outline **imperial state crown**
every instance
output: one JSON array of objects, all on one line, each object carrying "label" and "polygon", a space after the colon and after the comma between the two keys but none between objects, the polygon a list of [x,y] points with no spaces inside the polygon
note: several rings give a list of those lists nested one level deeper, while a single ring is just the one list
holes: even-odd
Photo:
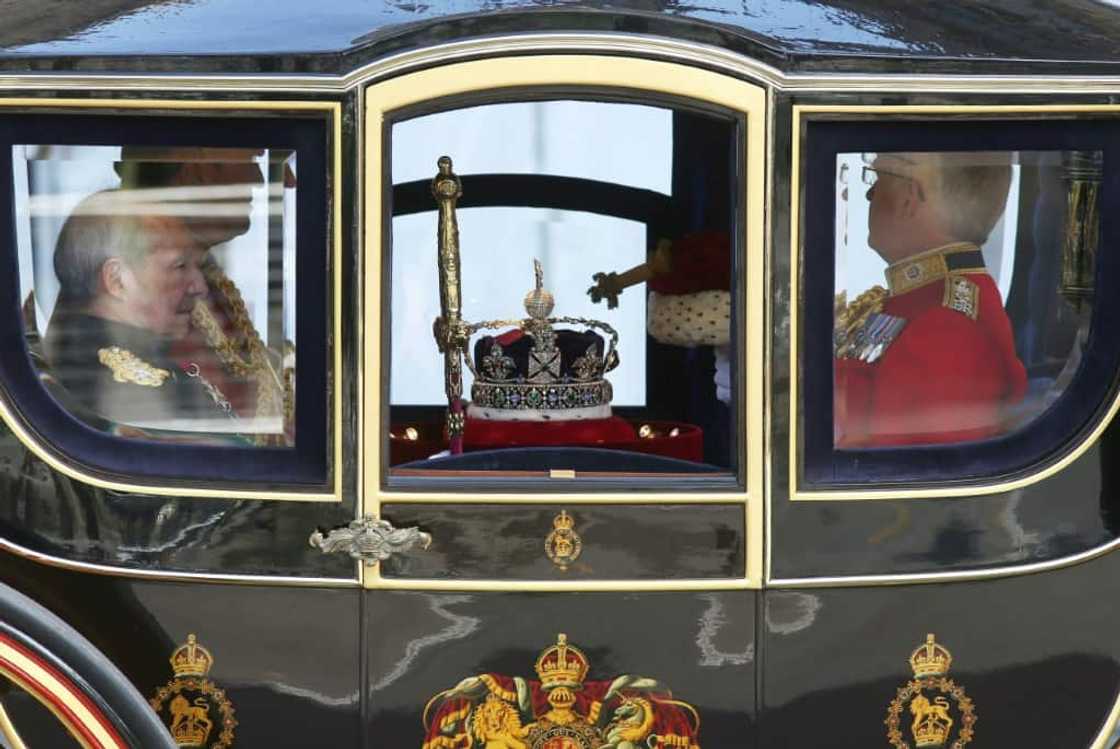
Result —
[{"label": "imperial state crown", "polygon": [[[485,335],[474,344],[474,357],[467,357],[466,362],[473,375],[471,417],[493,420],[546,420],[609,417],[612,389],[604,374],[618,366],[617,332],[606,323],[582,318],[550,317],[555,299],[543,286],[543,271],[539,261],[534,260],[536,285],[524,298],[527,317],[520,320],[491,321],[469,325],[469,333],[513,325],[496,336]],[[565,324],[584,325],[584,331],[554,327]],[[594,328],[604,331],[611,338],[607,344]]]},{"label": "imperial state crown", "polygon": [[[434,338],[444,363],[444,387],[447,400],[446,430],[439,436],[422,434],[421,428],[400,425],[391,429],[391,465],[403,462],[392,456],[407,454],[413,459],[436,453],[442,437],[451,456],[467,451],[523,447],[590,447],[648,453],[693,461],[702,459],[702,432],[698,427],[672,422],[649,422],[638,429],[625,419],[611,413],[612,386],[606,375],[619,365],[618,332],[605,322],[585,318],[552,316],[557,300],[545,286],[542,264],[534,260],[535,284],[523,300],[525,317],[474,322],[463,319],[462,267],[456,206],[464,190],[448,156],[438,159],[438,171],[431,184],[432,194],[438,206],[437,253],[440,313],[433,323]],[[464,398],[463,367],[473,375],[469,402]]]}]

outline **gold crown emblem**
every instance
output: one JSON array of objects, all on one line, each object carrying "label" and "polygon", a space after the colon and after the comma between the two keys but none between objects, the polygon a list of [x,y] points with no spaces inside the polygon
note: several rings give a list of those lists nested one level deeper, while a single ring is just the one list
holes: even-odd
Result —
[{"label": "gold crown emblem", "polygon": [[198,677],[205,676],[209,671],[213,663],[213,658],[207,649],[198,644],[196,634],[188,634],[188,641],[173,652],[169,660],[176,678],[194,676]]},{"label": "gold crown emblem", "polygon": [[553,525],[556,530],[569,530],[573,528],[574,524],[574,519],[563,509],[560,514],[555,517],[553,521]]},{"label": "gold crown emblem", "polygon": [[194,749],[202,747],[207,743],[212,726],[194,721],[182,721],[171,731],[173,739],[180,748],[187,749]]},{"label": "gold crown emblem", "polygon": [[535,669],[541,681],[541,688],[547,691],[558,687],[575,688],[581,687],[589,669],[589,664],[585,655],[577,648],[568,644],[566,634],[558,634],[557,643],[543,651],[536,662]]},{"label": "gold crown emblem", "polygon": [[918,749],[933,747],[942,747],[947,742],[950,730],[950,727],[940,723],[923,724],[918,730],[914,731],[915,744]]},{"label": "gold crown emblem", "polygon": [[914,650],[909,660],[915,677],[919,679],[927,677],[943,676],[949,671],[952,660],[952,655],[945,647],[935,642],[935,637],[932,633],[927,635],[926,642]]}]

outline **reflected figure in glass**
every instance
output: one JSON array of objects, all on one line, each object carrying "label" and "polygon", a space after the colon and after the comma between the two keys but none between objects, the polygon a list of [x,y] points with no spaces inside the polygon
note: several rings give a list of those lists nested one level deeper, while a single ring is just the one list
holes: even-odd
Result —
[{"label": "reflected figure in glass", "polygon": [[139,426],[163,423],[175,419],[229,419],[228,402],[223,410],[219,393],[207,390],[196,371],[192,377],[173,360],[170,346],[190,333],[192,309],[209,291],[201,270],[205,248],[199,245],[181,219],[169,216],[129,214],[134,207],[123,192],[114,190],[97,193],[79,204],[62,228],[53,260],[61,288],[42,344],[54,377],[85,407],[110,421]]},{"label": "reflected figure in glass", "polygon": [[24,321],[33,358],[59,403],[91,426],[120,436],[199,443],[286,446],[294,444],[295,304],[295,154],[286,150],[173,146],[39,146],[12,148],[19,171],[15,185],[21,283],[25,290]]}]

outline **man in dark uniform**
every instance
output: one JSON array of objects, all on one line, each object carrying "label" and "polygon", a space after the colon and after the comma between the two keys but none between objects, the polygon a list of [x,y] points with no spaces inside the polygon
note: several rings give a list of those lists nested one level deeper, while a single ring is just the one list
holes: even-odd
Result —
[{"label": "man in dark uniform", "polygon": [[1026,389],[1025,371],[1015,351],[1011,326],[995,282],[986,270],[980,248],[1004,211],[1011,178],[1007,155],[970,153],[896,153],[878,155],[865,172],[872,186],[868,192],[870,206],[868,243],[889,265],[885,272],[889,288],[875,287],[837,312],[835,342],[835,439],[838,447],[950,443],[988,438],[1003,431],[1007,409],[1022,399]]},{"label": "man in dark uniform", "polygon": [[54,264],[61,290],[44,339],[44,351],[53,375],[80,406],[112,422],[148,429],[186,431],[229,431],[229,408],[222,394],[202,376],[196,363],[171,357],[171,346],[191,331],[191,312],[197,300],[207,295],[207,284],[201,272],[206,253],[181,219],[150,212],[136,214],[126,192],[111,190],[95,194],[79,204],[62,229],[55,249]]}]

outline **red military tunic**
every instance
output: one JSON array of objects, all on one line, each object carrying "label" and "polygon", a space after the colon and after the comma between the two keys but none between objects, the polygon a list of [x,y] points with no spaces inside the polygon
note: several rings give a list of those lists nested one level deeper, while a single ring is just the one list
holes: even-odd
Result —
[{"label": "red military tunic", "polygon": [[988,438],[1004,430],[1007,409],[1021,400],[1026,390],[1026,372],[1015,351],[1012,330],[996,285],[984,268],[981,254],[974,245],[961,243],[939,248],[903,260],[886,269],[891,289],[877,314],[870,314],[851,336],[838,332],[835,365],[835,442],[838,447],[869,447],[893,445],[951,443]]}]

